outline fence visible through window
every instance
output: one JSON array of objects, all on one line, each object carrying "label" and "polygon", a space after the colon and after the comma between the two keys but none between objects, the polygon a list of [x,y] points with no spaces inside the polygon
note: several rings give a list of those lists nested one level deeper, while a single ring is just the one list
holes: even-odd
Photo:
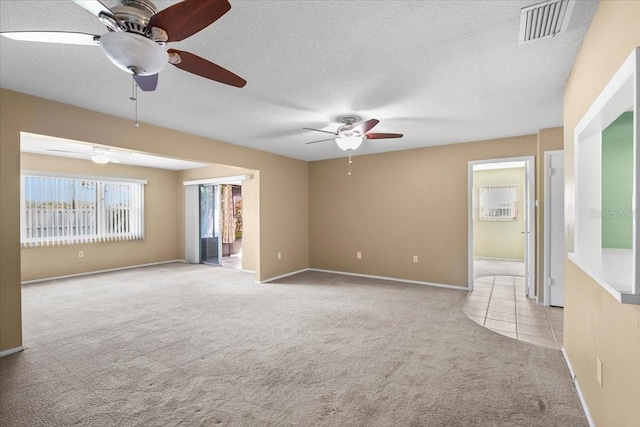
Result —
[{"label": "fence visible through window", "polygon": [[117,240],[135,240],[144,238],[144,184],[139,182],[122,182],[90,179],[43,176],[21,175],[21,242],[24,247],[58,244],[67,244]]}]

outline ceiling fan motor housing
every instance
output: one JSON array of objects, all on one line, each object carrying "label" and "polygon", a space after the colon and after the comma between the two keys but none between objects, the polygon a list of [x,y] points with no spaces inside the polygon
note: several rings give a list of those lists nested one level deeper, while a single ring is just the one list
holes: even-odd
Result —
[{"label": "ceiling fan motor housing", "polygon": [[122,0],[121,5],[113,7],[111,11],[119,21],[121,31],[111,31],[100,38],[100,44],[107,57],[119,68],[129,73],[140,76],[154,75],[161,71],[170,59],[163,43],[167,40],[166,33],[160,29],[148,29],[148,25],[152,16],[157,12],[154,4],[148,0]]},{"label": "ceiling fan motor housing", "polygon": [[147,27],[151,18],[156,12],[156,8],[154,4],[147,0],[122,0],[121,5],[113,7],[111,10],[116,17],[120,22],[122,31],[132,32],[144,35],[148,35],[149,31]]},{"label": "ceiling fan motor housing", "polygon": [[337,133],[341,135],[348,136],[363,136],[358,132],[352,130],[355,128],[355,124],[358,118],[352,116],[342,117],[341,121],[345,124],[337,128]]}]

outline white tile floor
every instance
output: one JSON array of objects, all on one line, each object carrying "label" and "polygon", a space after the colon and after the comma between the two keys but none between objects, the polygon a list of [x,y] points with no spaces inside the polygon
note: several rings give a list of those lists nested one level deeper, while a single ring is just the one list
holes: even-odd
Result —
[{"label": "white tile floor", "polygon": [[464,312],[473,321],[497,333],[522,341],[554,349],[561,349],[563,344],[563,309],[554,307],[545,307],[538,304],[524,295],[524,278],[520,276],[507,276],[497,275],[477,278],[474,282],[474,291],[469,293],[464,304]]}]

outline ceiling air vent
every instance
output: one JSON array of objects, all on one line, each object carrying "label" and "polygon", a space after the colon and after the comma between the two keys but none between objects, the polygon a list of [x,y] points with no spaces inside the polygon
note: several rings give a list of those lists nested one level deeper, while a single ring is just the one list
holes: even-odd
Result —
[{"label": "ceiling air vent", "polygon": [[521,9],[519,42],[521,44],[537,40],[546,37],[553,36],[566,30],[576,0],[550,0],[545,2]]}]

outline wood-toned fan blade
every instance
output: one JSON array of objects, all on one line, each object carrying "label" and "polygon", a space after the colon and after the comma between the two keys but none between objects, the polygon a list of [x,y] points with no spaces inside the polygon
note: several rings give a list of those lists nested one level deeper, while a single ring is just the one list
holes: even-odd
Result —
[{"label": "wood-toned fan blade", "polygon": [[185,0],[163,10],[151,17],[148,28],[159,27],[167,32],[169,42],[180,41],[200,31],[210,25],[224,15],[231,7],[230,3],[226,0]]},{"label": "wood-toned fan blade", "polygon": [[110,9],[106,7],[103,3],[98,0],[73,0],[76,4],[84,9],[88,12],[97,17],[99,17],[100,13],[104,13],[108,15],[113,16],[113,14]]},{"label": "wood-toned fan blade", "polygon": [[321,142],[329,141],[333,141],[336,139],[334,138],[329,138],[331,139],[326,139],[314,141],[308,142],[305,144],[313,144]]},{"label": "wood-toned fan blade", "polygon": [[326,133],[334,135],[339,135],[335,132],[332,132],[318,129],[303,127],[302,129],[306,130],[310,130],[320,132]]},{"label": "wood-toned fan blade", "polygon": [[384,139],[399,138],[403,137],[403,134],[391,133],[367,133],[365,135],[367,139]]},{"label": "wood-toned fan blade", "polygon": [[15,40],[38,42],[55,43],[81,45],[88,45],[99,46],[100,36],[83,33],[70,32],[48,31],[18,31],[14,32],[1,32],[0,34],[5,37]]},{"label": "wood-toned fan blade", "polygon": [[370,119],[355,126],[353,130],[353,131],[357,131],[361,134],[365,134],[379,123],[379,120],[375,119]]},{"label": "wood-toned fan blade", "polygon": [[156,89],[158,82],[158,73],[153,75],[143,76],[134,76],[134,78],[139,87],[144,91],[153,91]]},{"label": "wood-toned fan blade", "polygon": [[209,79],[240,88],[246,86],[246,81],[240,77],[222,67],[189,52],[171,49],[167,50],[170,55],[175,54],[179,55],[181,62],[172,64],[183,70]]}]

